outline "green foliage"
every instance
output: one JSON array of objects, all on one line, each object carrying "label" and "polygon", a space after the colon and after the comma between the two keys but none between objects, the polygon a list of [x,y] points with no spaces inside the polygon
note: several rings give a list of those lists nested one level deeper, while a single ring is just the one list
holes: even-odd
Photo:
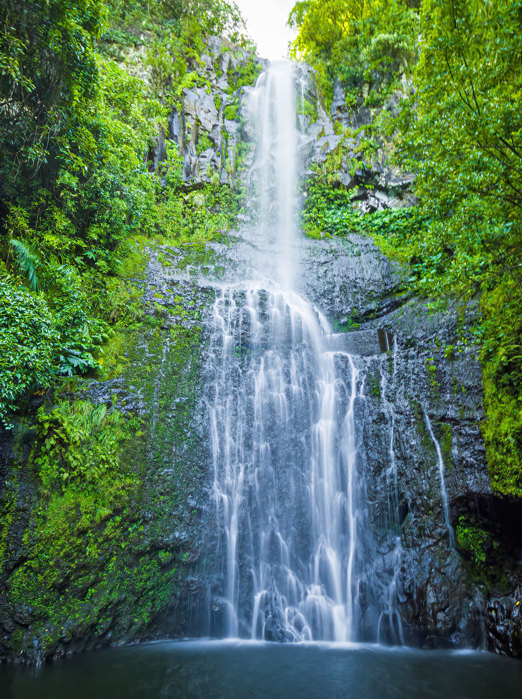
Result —
[{"label": "green foliage", "polygon": [[[220,0],[171,0],[164,2],[157,0],[148,3],[138,0],[132,3],[118,3],[119,16],[115,20],[123,31],[136,31],[135,27],[137,23],[150,29],[151,37],[146,54],[146,63],[151,67],[153,87],[164,103],[174,104],[178,101],[184,89],[196,86],[209,86],[202,72],[198,68],[201,63],[200,55],[208,50],[204,39],[210,35],[218,35],[228,39],[235,45],[250,46],[249,42],[244,35],[244,26],[243,21],[235,4]],[[238,70],[248,72],[248,66],[241,65]]]},{"label": "green foliage", "polygon": [[505,570],[512,555],[502,542],[502,538],[496,532],[485,527],[485,523],[470,514],[459,516],[455,531],[457,544],[461,553],[468,562],[469,570],[472,579],[488,588],[493,588],[498,591],[510,588],[506,577]]},{"label": "green foliage", "polygon": [[[75,638],[131,638],[173,601],[180,567],[191,561],[170,536],[182,518],[185,528],[198,511],[179,516],[179,507],[197,468],[199,446],[190,424],[197,395],[198,361],[202,341],[196,311],[179,299],[174,306],[175,324],[166,331],[162,328],[167,311],[159,294],[152,314],[146,314],[139,282],[147,256],[144,249],[174,241],[208,259],[200,241],[219,238],[230,228],[240,207],[241,191],[216,184],[193,187],[183,179],[183,160],[173,142],[167,143],[167,160],[153,173],[151,161],[158,134],[184,87],[206,82],[199,77],[200,59],[208,33],[216,31],[244,43],[237,8],[221,0],[80,0],[33,0],[19,9],[9,0],[0,8],[0,369],[0,422],[26,435],[25,456],[34,441],[28,464],[24,458],[11,470],[2,502],[5,513],[0,530],[0,558],[6,604],[31,618],[30,626],[17,628],[7,643],[17,652],[52,653]],[[60,378],[95,371],[101,379],[117,377],[152,406],[150,419],[135,415],[114,395],[112,408],[76,399],[55,401],[58,391],[82,390],[80,381]],[[45,404],[36,415],[36,430],[22,430],[23,418],[14,423],[12,414],[34,390],[45,395]],[[234,74],[236,81],[250,80],[257,65],[253,59]],[[209,145],[204,134],[198,147]]]},{"label": "green foliage", "polygon": [[483,320],[483,335],[481,357],[483,366],[484,400],[487,418],[481,427],[486,442],[488,462],[492,488],[502,494],[522,497],[522,290],[521,286],[516,284],[514,280],[507,278],[493,290],[485,292],[482,298]]},{"label": "green foliage", "polygon": [[495,286],[504,275],[517,274],[522,246],[521,224],[522,186],[522,119],[518,103],[522,89],[522,77],[519,69],[522,52],[520,2],[497,0],[491,3],[432,0],[422,5],[423,49],[414,76],[416,91],[414,98],[415,108],[405,104],[403,118],[402,165],[418,172],[416,190],[431,221],[428,234],[419,244],[419,253],[427,262],[426,287],[452,290],[467,295]]},{"label": "green foliage", "polygon": [[[303,228],[308,236],[317,237],[324,235],[341,237],[354,233],[370,234],[386,252],[407,263],[413,255],[415,250],[414,243],[426,228],[427,219],[415,206],[401,209],[391,209],[364,215],[352,207],[352,192],[341,189],[334,189],[319,182],[312,182],[308,190],[305,204],[302,214]],[[414,262],[412,280],[420,272]]]},{"label": "green foliage", "polygon": [[464,516],[460,516],[456,529],[456,538],[460,549],[466,552],[475,566],[480,567],[486,562],[488,551],[492,543],[490,534],[465,518]]},{"label": "green foliage", "polygon": [[215,146],[209,136],[205,133],[198,134],[197,145],[197,151],[198,155],[199,155],[208,149],[211,149]]},{"label": "green foliage", "polygon": [[229,37],[232,42],[239,43],[245,39],[243,35],[244,24],[235,3],[221,0],[107,0],[111,21],[105,36],[106,40],[122,41],[122,36],[126,36],[129,43],[134,44],[138,33],[144,29],[150,31],[165,27],[178,34],[184,26],[192,27],[195,33],[222,35]]},{"label": "green foliage", "polygon": [[437,369],[434,357],[427,357],[426,360],[426,369],[429,382],[431,388],[435,395],[438,395],[438,388],[439,386],[437,380]]},{"label": "green foliage", "polygon": [[[365,169],[376,151],[378,144],[374,137],[375,133],[374,125],[366,125],[358,129],[353,129],[345,126],[338,120],[334,125],[335,134],[340,137],[336,146],[327,152],[326,158],[322,164],[313,163],[311,169],[314,174],[315,178],[324,184],[333,187],[339,184],[339,173],[347,170],[353,177],[357,171]],[[369,182],[365,184],[366,188],[371,189],[373,184]]]},{"label": "green foliage", "polygon": [[0,420],[8,422],[8,413],[15,408],[17,403],[29,390],[48,385],[54,373],[60,341],[54,315],[42,295],[32,293],[22,287],[0,281]]},{"label": "green foliage", "polygon": [[234,68],[232,68],[232,61],[229,65],[228,82],[229,80],[229,90],[236,91],[241,87],[255,85],[258,78],[262,70],[261,63],[256,60],[255,52],[251,52],[246,61],[242,61]]},{"label": "green foliage", "polygon": [[55,269],[56,275],[52,284],[52,299],[47,299],[43,293],[34,293],[4,281],[0,282],[0,419],[9,425],[8,414],[28,391],[47,388],[55,376],[83,373],[98,366],[94,356],[95,349],[106,339],[106,324],[88,313],[89,304],[79,274],[72,268],[62,266]]},{"label": "green foliage", "polygon": [[36,273],[36,269],[40,261],[36,253],[21,241],[14,239],[10,239],[9,242],[14,252],[14,257],[20,275],[26,279],[29,286],[32,291],[38,291],[39,283]]},{"label": "green foliage", "polygon": [[74,373],[85,373],[91,369],[97,368],[98,364],[94,356],[96,350],[107,337],[107,326],[104,321],[94,316],[91,309],[91,304],[83,285],[83,279],[74,267],[62,265],[53,269],[54,275],[52,281],[50,306],[54,313],[56,328],[59,334],[60,340],[58,359],[57,374],[70,376]]},{"label": "green foliage", "polygon": [[94,406],[84,401],[76,401],[71,404],[64,402],[58,404],[52,411],[40,410],[37,421],[37,435],[39,446],[33,459],[33,465],[37,468],[41,484],[45,491],[57,490],[61,493],[65,482],[80,484],[85,488],[95,485],[99,479],[117,471],[119,466],[117,446],[124,424],[123,418],[116,411],[108,415],[106,405]]},{"label": "green foliage", "polygon": [[234,104],[228,105],[226,106],[224,110],[224,118],[228,120],[234,120],[237,118],[238,114],[238,107],[237,103],[232,103]]},{"label": "green foliage", "polygon": [[380,103],[394,84],[397,77],[413,64],[416,58],[419,26],[418,10],[401,0],[301,0],[295,4],[288,22],[299,31],[293,46],[293,54],[310,62],[318,71],[319,88],[326,102],[332,96],[334,80],[339,79],[344,87],[353,90],[351,100],[364,82],[369,85],[374,103]]},{"label": "green foliage", "polygon": [[4,0],[0,12],[0,147],[3,156],[0,162],[0,197],[17,195],[21,182],[28,182],[33,186],[55,179],[62,153],[62,141],[70,128],[75,114],[83,109],[94,96],[97,85],[97,70],[95,56],[95,43],[103,28],[104,5],[100,0],[32,0],[21,12],[20,3],[10,0]]},{"label": "green foliage", "polygon": [[[199,62],[209,32],[217,31],[246,44],[237,7],[222,0],[135,0],[130,2],[87,0],[72,4],[67,0],[31,0],[21,13],[10,0],[0,10],[0,92],[6,97],[0,100],[0,231],[6,241],[0,245],[5,328],[16,318],[12,306],[16,302],[28,346],[21,349],[23,331],[7,329],[3,341],[9,356],[21,358],[14,364],[5,359],[0,372],[0,421],[9,424],[8,414],[28,391],[49,387],[55,376],[84,373],[99,366],[100,347],[108,338],[108,325],[116,326],[115,338],[126,321],[132,324],[141,312],[126,280],[130,241],[145,236],[163,235],[170,239],[210,238],[229,226],[239,206],[239,194],[209,186],[199,193],[187,191],[183,183],[183,164],[175,145],[168,143],[168,158],[158,174],[151,172],[150,155],[157,142],[158,130],[185,87],[200,82]],[[137,77],[132,52],[144,42],[144,32],[148,40],[139,66],[151,69],[146,80]],[[257,65],[252,57],[237,80],[250,78]],[[207,135],[201,134],[199,149],[210,146]],[[31,320],[41,307],[41,323]],[[18,287],[25,283],[34,296]],[[28,356],[39,358],[32,365]]]},{"label": "green foliage", "polygon": [[[26,555],[23,562],[9,578],[5,596],[12,604],[32,606],[33,623],[32,636],[38,638],[44,652],[61,640],[67,641],[74,627],[86,628],[103,615],[103,609],[122,594],[125,584],[128,592],[132,588],[126,580],[133,573],[125,570],[121,559],[126,553],[123,544],[133,542],[132,519],[122,517],[122,512],[132,510],[139,492],[138,474],[123,463],[121,456],[139,425],[136,421],[127,422],[115,411],[108,415],[105,406],[94,406],[85,401],[65,402],[57,404],[52,410],[40,409],[37,422],[37,439],[29,465],[35,475],[38,488],[38,507],[33,516],[35,520],[24,536]],[[68,586],[66,596],[61,591],[65,580]]]},{"label": "green foliage", "polygon": [[297,103],[296,110],[298,115],[308,117],[313,124],[317,119],[317,105],[314,101],[310,101],[303,95],[299,93],[297,96]]},{"label": "green foliage", "polygon": [[165,239],[175,244],[207,240],[218,239],[231,228],[240,209],[243,196],[241,190],[233,189],[225,185],[207,183],[201,187],[189,191],[175,190],[168,186],[163,187],[158,199],[156,211],[156,224],[161,232]]}]

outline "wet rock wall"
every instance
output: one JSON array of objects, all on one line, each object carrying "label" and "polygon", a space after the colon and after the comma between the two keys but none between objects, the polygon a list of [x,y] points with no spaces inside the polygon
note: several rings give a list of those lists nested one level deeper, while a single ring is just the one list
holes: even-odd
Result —
[{"label": "wet rock wall", "polygon": [[[521,657],[520,578],[521,535],[516,521],[520,516],[520,504],[497,496],[491,489],[480,424],[485,418],[482,402],[482,379],[476,344],[462,342],[466,327],[472,320],[477,309],[470,305],[464,318],[450,307],[444,312],[433,313],[425,300],[408,297],[402,290],[401,270],[382,254],[369,238],[353,235],[341,240],[308,244],[302,278],[307,280],[302,289],[328,314],[335,328],[349,336],[374,334],[373,356],[367,356],[364,398],[359,404],[359,419],[365,428],[360,450],[368,490],[369,518],[379,543],[375,556],[375,568],[367,584],[377,588],[388,566],[395,565],[394,552],[400,537],[400,560],[397,581],[397,603],[405,643],[426,647],[481,647]],[[445,518],[437,443],[442,456],[451,532]],[[379,345],[379,331],[387,336],[387,346]]]}]

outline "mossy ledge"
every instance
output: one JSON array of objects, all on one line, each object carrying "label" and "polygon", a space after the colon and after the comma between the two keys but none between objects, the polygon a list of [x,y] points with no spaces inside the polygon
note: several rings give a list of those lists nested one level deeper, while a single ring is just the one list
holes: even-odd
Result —
[{"label": "mossy ledge", "polygon": [[80,381],[47,398],[31,419],[20,421],[11,437],[3,443],[5,487],[0,495],[3,514],[0,542],[2,600],[0,604],[0,657],[11,661],[34,662],[108,644],[162,636],[168,619],[169,634],[182,633],[186,619],[180,596],[186,576],[199,556],[195,544],[200,520],[197,497],[204,474],[198,469],[198,443],[193,415],[197,397],[201,348],[201,314],[206,296],[191,283],[174,284],[171,271],[160,263],[163,255],[176,257],[180,252],[159,248],[153,251],[145,279],[132,282],[143,287],[142,317],[113,340],[124,353],[107,348],[106,381]]}]

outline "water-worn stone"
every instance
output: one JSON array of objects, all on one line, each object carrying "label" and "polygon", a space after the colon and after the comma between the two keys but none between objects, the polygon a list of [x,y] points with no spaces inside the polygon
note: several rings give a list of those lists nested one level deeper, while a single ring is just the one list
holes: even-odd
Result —
[{"label": "water-worn stone", "polygon": [[500,598],[494,597],[489,600],[487,607],[487,625],[491,649],[497,652],[522,658],[522,587],[518,587],[509,595]]}]

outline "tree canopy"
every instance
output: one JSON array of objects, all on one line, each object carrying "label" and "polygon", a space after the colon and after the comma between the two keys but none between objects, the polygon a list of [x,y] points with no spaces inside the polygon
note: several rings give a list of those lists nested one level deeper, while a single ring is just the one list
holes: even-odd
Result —
[{"label": "tree canopy", "polygon": [[293,55],[301,57],[311,63],[323,78],[323,89],[328,95],[335,80],[339,80],[348,89],[358,88],[364,79],[375,88],[382,89],[384,83],[390,83],[389,78],[412,63],[417,55],[417,41],[419,21],[418,9],[402,0],[300,0],[294,7],[289,18],[289,24],[299,31],[293,46]]}]

